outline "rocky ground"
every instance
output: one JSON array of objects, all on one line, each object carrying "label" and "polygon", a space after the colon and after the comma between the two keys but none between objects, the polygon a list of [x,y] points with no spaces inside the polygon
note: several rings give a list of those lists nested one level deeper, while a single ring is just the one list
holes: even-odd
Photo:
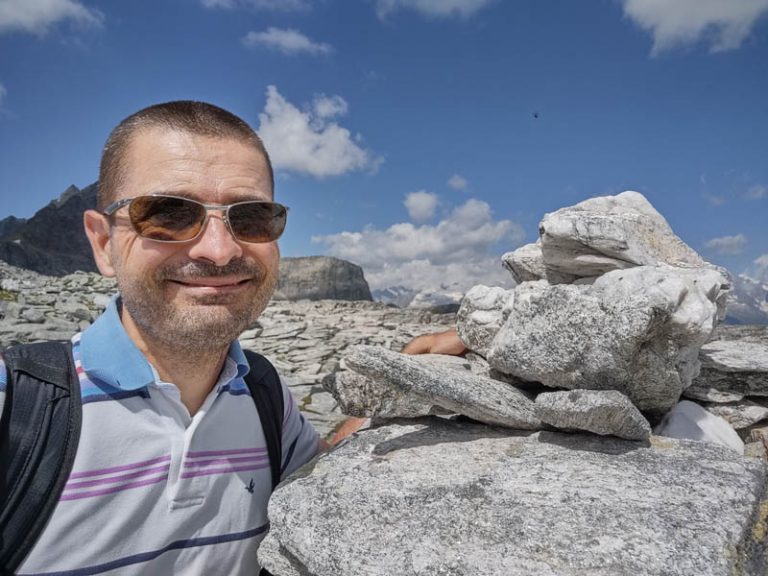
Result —
[{"label": "rocky ground", "polygon": [[[294,302],[282,300],[272,302],[255,326],[243,333],[241,340],[243,346],[263,354],[273,361],[287,381],[301,409],[322,435],[327,435],[344,419],[334,398],[319,385],[324,377],[339,368],[348,347],[358,344],[379,345],[397,351],[413,337],[423,333],[445,329],[453,325],[454,315],[432,313],[426,310],[401,309],[370,301],[339,301],[327,300]],[[115,289],[114,282],[93,273],[76,273],[61,277],[51,277],[13,267],[0,260],[0,347],[22,342],[67,338],[90,325],[104,309]]]}]

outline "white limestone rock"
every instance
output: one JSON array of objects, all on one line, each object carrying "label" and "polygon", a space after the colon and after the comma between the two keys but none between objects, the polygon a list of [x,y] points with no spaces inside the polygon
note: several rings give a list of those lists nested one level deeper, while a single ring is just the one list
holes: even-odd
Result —
[{"label": "white limestone rock", "polygon": [[659,416],[675,404],[698,370],[698,351],[714,330],[723,300],[725,280],[718,272],[707,268],[683,270],[667,266],[644,266],[607,273],[590,285],[548,285],[544,282],[527,282],[516,287],[507,319],[489,347],[488,360],[492,367],[502,372],[557,388],[574,389],[617,390],[627,395],[639,409]]},{"label": "white limestone rock", "polygon": [[656,265],[664,263],[682,267],[704,267],[708,265],[699,255],[676,236],[667,222],[639,192],[627,191],[615,196],[596,197],[545,215],[540,225],[540,235],[543,258],[547,272],[583,277],[598,276],[614,270],[619,270],[641,265]]},{"label": "white limestone rock", "polygon": [[487,356],[488,347],[505,320],[504,310],[515,292],[498,287],[489,287],[482,285],[477,285],[470,289],[463,298],[456,319],[456,326],[459,337],[467,348],[483,356]]},{"label": "white limestone rock", "polygon": [[581,390],[547,392],[537,395],[535,402],[536,415],[545,423],[562,430],[583,430],[602,435],[611,435],[630,440],[647,440],[651,434],[650,424],[626,396],[614,390],[599,391]]}]

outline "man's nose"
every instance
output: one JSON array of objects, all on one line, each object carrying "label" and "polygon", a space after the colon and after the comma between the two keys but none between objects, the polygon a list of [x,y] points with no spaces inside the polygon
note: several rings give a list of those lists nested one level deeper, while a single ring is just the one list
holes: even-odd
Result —
[{"label": "man's nose", "polygon": [[200,235],[193,243],[189,252],[190,257],[197,260],[204,260],[219,266],[224,266],[234,259],[242,255],[242,247],[232,234],[222,214],[210,213],[204,229]]}]

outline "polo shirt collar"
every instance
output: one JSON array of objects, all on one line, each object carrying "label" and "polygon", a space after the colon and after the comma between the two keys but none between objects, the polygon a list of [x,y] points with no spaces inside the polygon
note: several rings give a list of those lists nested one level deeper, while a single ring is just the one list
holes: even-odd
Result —
[{"label": "polo shirt collar", "polygon": [[[103,314],[89,327],[82,333],[80,341],[80,355],[82,368],[90,378],[94,378],[111,386],[124,390],[136,390],[147,387],[156,381],[154,370],[144,355],[136,346],[123,327],[119,312],[119,295],[115,295],[110,301]],[[249,365],[239,343],[236,339],[229,347],[228,357],[237,364],[237,377],[242,378],[249,372]]]}]

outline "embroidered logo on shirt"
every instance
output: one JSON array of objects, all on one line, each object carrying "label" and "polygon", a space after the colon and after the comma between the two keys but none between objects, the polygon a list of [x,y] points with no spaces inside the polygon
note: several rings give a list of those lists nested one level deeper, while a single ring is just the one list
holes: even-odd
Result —
[{"label": "embroidered logo on shirt", "polygon": [[255,493],[254,492],[254,488],[255,486],[254,481],[251,477],[249,485],[245,486],[245,489],[251,494]]}]

